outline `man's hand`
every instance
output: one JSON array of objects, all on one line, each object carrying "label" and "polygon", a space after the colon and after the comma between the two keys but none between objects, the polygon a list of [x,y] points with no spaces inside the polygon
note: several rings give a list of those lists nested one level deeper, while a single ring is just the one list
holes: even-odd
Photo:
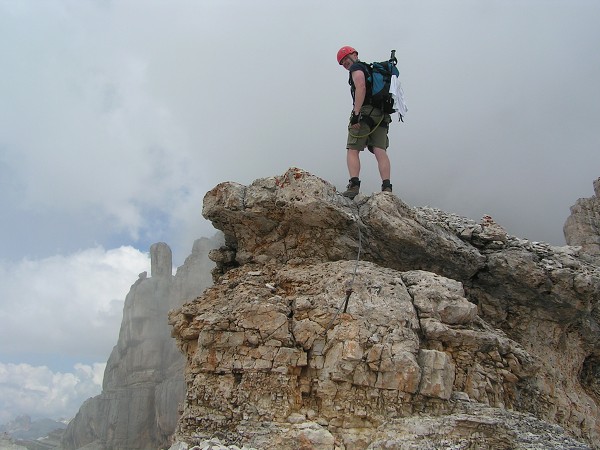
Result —
[{"label": "man's hand", "polygon": [[350,117],[350,127],[354,129],[359,129],[360,127],[360,123],[359,123],[362,117],[361,113],[356,114],[354,110],[353,110]]}]

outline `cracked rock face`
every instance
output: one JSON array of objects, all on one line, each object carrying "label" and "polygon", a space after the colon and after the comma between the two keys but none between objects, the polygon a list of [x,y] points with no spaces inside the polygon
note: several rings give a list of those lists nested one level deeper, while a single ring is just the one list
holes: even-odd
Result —
[{"label": "cracked rock face", "polygon": [[573,247],[560,248],[514,238],[488,216],[477,222],[428,208],[410,208],[394,195],[381,193],[351,201],[338,194],[330,184],[300,169],[290,169],[282,176],[258,180],[249,186],[222,182],[205,196],[203,213],[225,236],[225,246],[210,253],[217,266],[213,274],[215,284],[200,297],[168,313],[172,333],[186,358],[186,399],[175,439],[195,444],[216,434],[227,443],[264,448],[348,449],[401,448],[399,443],[437,449],[440,445],[487,448],[532,448],[544,441],[570,448],[600,448],[600,391],[597,380],[600,373],[600,271]]},{"label": "cracked rock face", "polygon": [[[188,358],[186,407],[180,424],[182,432],[192,434],[232,430],[241,424],[269,422],[310,421],[322,426],[335,438],[351,448],[358,442],[369,442],[372,432],[385,426],[389,419],[409,416],[417,412],[443,413],[451,409],[449,401],[454,391],[462,392],[466,399],[496,406],[513,406],[517,400],[519,381],[529,379],[537,370],[531,356],[515,342],[489,329],[476,314],[476,306],[466,300],[460,283],[426,271],[400,272],[363,261],[358,264],[346,314],[338,311],[345,301],[348,278],[353,278],[356,262],[340,261],[303,266],[246,266],[228,271],[199,301],[187,304],[169,316],[174,333]],[[285,431],[274,432],[279,438],[285,441]],[[445,349],[441,342],[453,343],[455,347]],[[350,442],[343,436],[352,431]]]}]

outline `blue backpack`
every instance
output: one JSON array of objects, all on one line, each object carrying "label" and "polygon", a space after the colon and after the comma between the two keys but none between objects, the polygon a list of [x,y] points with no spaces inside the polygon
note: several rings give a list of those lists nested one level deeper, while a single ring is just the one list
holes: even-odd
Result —
[{"label": "blue backpack", "polygon": [[[399,71],[396,66],[397,62],[395,55],[395,50],[392,50],[389,61],[375,62],[367,65],[369,74],[367,81],[367,85],[371,87],[370,104],[380,109],[387,114],[391,114],[397,111],[394,105],[394,100],[390,92],[390,88],[392,76],[399,77]],[[401,113],[399,119],[403,121]]]},{"label": "blue backpack", "polygon": [[[367,99],[368,104],[372,105],[381,110],[386,114],[391,114],[397,111],[402,122],[407,109],[404,102],[403,93],[399,81],[397,81],[396,92],[397,96],[396,101],[396,107],[394,104],[394,98],[390,92],[391,81],[393,76],[399,77],[399,71],[397,67],[397,59],[395,56],[395,50],[392,50],[389,61],[368,63],[360,62],[366,69]],[[354,87],[351,74],[349,77],[349,84]]]}]

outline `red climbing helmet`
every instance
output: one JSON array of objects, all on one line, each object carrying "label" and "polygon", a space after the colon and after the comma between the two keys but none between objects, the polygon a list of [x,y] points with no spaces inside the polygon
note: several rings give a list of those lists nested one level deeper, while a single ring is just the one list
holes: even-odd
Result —
[{"label": "red climbing helmet", "polygon": [[342,64],[342,60],[347,56],[353,53],[359,53],[353,47],[347,46],[343,46],[337,53],[337,60],[340,65]]}]

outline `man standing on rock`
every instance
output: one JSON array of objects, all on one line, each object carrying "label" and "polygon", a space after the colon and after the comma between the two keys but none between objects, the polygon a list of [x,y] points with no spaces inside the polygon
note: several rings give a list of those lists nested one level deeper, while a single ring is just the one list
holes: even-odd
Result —
[{"label": "man standing on rock", "polygon": [[348,128],[347,151],[347,163],[350,179],[346,190],[343,195],[352,199],[360,192],[360,153],[366,147],[375,155],[382,182],[382,192],[392,192],[392,185],[390,181],[390,162],[386,151],[389,145],[388,129],[391,118],[389,114],[385,114],[382,110],[371,105],[368,65],[359,61],[357,50],[349,46],[344,46],[337,52],[337,60],[339,64],[349,71],[349,83],[351,87],[351,93],[353,100],[353,107]]}]

